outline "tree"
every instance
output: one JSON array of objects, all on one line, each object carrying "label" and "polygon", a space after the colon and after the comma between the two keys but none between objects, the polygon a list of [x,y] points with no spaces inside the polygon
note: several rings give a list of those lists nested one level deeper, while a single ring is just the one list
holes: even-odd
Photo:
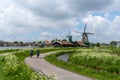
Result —
[{"label": "tree", "polygon": [[54,38],[52,41],[51,39],[51,43],[55,42]]},{"label": "tree", "polygon": [[18,41],[14,41],[14,44],[18,44]]},{"label": "tree", "polygon": [[23,46],[24,46],[24,44],[21,40],[20,42],[20,45]]},{"label": "tree", "polygon": [[112,47],[116,46],[117,42],[116,41],[112,41],[108,44]]},{"label": "tree", "polygon": [[100,43],[98,41],[96,44],[96,47],[100,47]]},{"label": "tree", "polygon": [[43,42],[41,41],[36,42],[39,44]]},{"label": "tree", "polygon": [[58,41],[57,37],[56,39],[51,40],[51,43]]},{"label": "tree", "polygon": [[61,40],[64,41],[68,41],[65,39]]}]

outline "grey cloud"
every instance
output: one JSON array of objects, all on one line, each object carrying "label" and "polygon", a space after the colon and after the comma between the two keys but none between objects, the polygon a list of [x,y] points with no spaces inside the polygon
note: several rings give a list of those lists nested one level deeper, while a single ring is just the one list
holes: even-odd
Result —
[{"label": "grey cloud", "polygon": [[70,6],[70,8],[72,8],[81,12],[82,11],[90,11],[103,10],[113,2],[113,0],[67,0]]},{"label": "grey cloud", "polygon": [[21,0],[17,0],[16,3],[28,9],[35,14],[40,15],[38,16],[43,16],[48,18],[57,19],[65,19],[72,16],[73,13],[67,8],[67,4],[58,0],[51,0],[53,1],[47,0],[43,0],[35,1]]},{"label": "grey cloud", "polygon": [[23,7],[28,9],[35,14],[39,16],[42,16],[53,19],[66,19],[70,18],[74,16],[74,17],[83,16],[88,12],[90,11],[103,10],[113,2],[113,0],[13,0],[18,4],[21,6],[23,6]]},{"label": "grey cloud", "polygon": [[[22,9],[26,8],[26,12],[24,9],[23,15],[22,15],[18,13],[14,15],[12,15],[12,20],[11,24],[12,23],[19,26],[30,26],[34,25],[34,27],[37,26],[42,26],[40,27],[44,26],[43,27],[51,25],[52,26],[56,26],[60,27],[62,26],[66,26],[67,23],[68,24],[69,24],[69,21],[67,20],[71,20],[71,17],[75,17],[76,18],[80,16],[83,16],[84,15],[86,11],[102,9],[107,6],[113,1],[109,0],[105,0],[107,1],[101,0],[72,0],[51,0],[53,1],[47,0],[13,0],[22,7],[24,8]],[[30,14],[35,15],[39,18],[41,18],[41,20],[36,21],[36,17],[33,17],[29,18],[26,16],[30,15],[27,13],[32,13]],[[55,19],[53,21],[49,20],[51,19]],[[12,14],[15,13],[14,10]],[[49,25],[45,24],[48,23]],[[20,11],[22,11],[21,9]],[[31,18],[31,22],[30,20]],[[78,11],[75,11],[76,10]],[[35,14],[32,14],[33,13]],[[68,26],[70,25],[67,25]]]},{"label": "grey cloud", "polygon": [[111,6],[107,7],[107,11],[110,11],[108,12],[113,11],[120,11],[119,5],[120,7],[120,1],[118,0],[113,0],[113,4]]}]

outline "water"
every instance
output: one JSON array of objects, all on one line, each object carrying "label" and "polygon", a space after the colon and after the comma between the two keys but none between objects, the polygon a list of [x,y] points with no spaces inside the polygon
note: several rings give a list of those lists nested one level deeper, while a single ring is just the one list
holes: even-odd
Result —
[{"label": "water", "polygon": [[65,62],[68,62],[69,56],[69,54],[64,54],[59,56],[56,58]]},{"label": "water", "polygon": [[13,46],[11,47],[0,47],[0,50],[13,49],[29,49],[33,47],[25,46]]}]

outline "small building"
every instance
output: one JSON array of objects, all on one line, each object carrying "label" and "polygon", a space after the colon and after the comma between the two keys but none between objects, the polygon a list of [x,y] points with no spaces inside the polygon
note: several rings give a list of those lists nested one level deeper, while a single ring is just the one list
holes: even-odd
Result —
[{"label": "small building", "polygon": [[51,45],[51,43],[47,40],[43,41],[42,40],[40,47],[50,47]]},{"label": "small building", "polygon": [[51,45],[51,43],[47,40],[44,41],[45,47],[50,47]]},{"label": "small building", "polygon": [[84,47],[86,45],[81,41],[77,41],[73,43],[75,44],[74,45],[77,47]]},{"label": "small building", "polygon": [[120,47],[120,42],[117,42],[116,47]]},{"label": "small building", "polygon": [[65,41],[60,42],[62,43],[62,47],[73,47],[74,46],[73,43]]},{"label": "small building", "polygon": [[53,42],[52,45],[55,47],[70,47],[74,46],[73,43],[65,41],[55,41],[57,42]]},{"label": "small building", "polygon": [[4,41],[0,40],[0,46],[4,46]]},{"label": "small building", "polygon": [[62,43],[60,41],[56,41],[52,43],[52,46],[57,47],[62,47]]}]

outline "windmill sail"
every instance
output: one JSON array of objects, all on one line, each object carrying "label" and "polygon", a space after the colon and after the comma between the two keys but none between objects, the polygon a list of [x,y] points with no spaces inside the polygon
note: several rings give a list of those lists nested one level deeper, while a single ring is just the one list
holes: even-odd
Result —
[{"label": "windmill sail", "polygon": [[89,46],[90,44],[88,38],[88,34],[94,34],[92,33],[86,32],[87,23],[85,23],[84,30],[84,32],[77,32],[76,30],[76,33],[82,33],[82,42],[85,44]]},{"label": "windmill sail", "polygon": [[84,27],[84,32],[85,34],[86,28],[87,22]]}]

